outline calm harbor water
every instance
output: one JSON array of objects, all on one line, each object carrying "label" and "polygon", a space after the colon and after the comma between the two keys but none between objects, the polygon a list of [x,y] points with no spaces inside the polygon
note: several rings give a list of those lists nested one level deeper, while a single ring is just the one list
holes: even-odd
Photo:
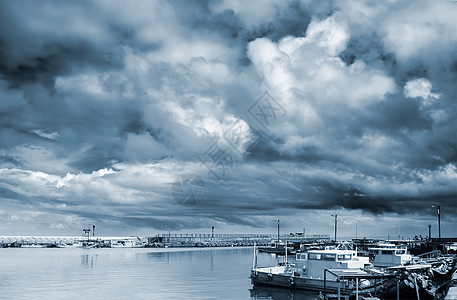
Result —
[{"label": "calm harbor water", "polygon": [[[249,277],[253,256],[253,247],[243,248],[212,248],[138,249],[132,248],[118,249],[92,249],[70,248],[60,249],[24,248],[10,248],[0,249],[0,299],[33,299],[37,298],[70,299],[195,299],[297,299],[314,300],[316,295],[279,289],[252,287]],[[279,258],[274,255],[258,253],[258,265],[262,266],[275,264]]]}]

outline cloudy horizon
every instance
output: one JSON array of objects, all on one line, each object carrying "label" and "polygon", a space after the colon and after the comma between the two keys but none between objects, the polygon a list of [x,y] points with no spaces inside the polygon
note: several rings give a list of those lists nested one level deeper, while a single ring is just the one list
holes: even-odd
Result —
[{"label": "cloudy horizon", "polygon": [[[95,223],[100,235],[152,235],[165,232],[167,226],[174,232],[208,232],[213,225],[218,233],[275,233],[275,219],[280,219],[282,231],[333,235],[333,214],[338,214],[339,236],[397,236],[427,235],[431,223],[433,236],[437,236],[437,211],[431,205],[441,205],[441,236],[455,236],[457,225],[457,41],[456,1],[388,1],[384,2],[332,1],[216,1],[3,1],[0,8],[0,235],[79,235],[83,227]],[[179,183],[199,177],[205,188],[185,184],[182,195],[200,195],[198,205],[179,197]]]}]

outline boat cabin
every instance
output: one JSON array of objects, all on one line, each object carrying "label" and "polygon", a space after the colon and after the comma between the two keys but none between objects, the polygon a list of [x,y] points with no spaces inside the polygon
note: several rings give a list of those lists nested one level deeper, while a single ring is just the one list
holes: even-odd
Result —
[{"label": "boat cabin", "polygon": [[302,274],[311,278],[323,278],[323,272],[324,268],[331,269],[362,269],[366,266],[370,265],[368,257],[358,257],[356,251],[351,250],[327,249],[321,250],[311,250],[307,252],[297,254],[296,259],[295,266],[301,269]]},{"label": "boat cabin", "polygon": [[379,244],[375,247],[367,249],[375,255],[375,256],[372,262],[374,266],[383,266],[388,267],[402,265],[406,264],[412,260],[412,255],[408,254],[406,246],[397,245],[393,244]]}]

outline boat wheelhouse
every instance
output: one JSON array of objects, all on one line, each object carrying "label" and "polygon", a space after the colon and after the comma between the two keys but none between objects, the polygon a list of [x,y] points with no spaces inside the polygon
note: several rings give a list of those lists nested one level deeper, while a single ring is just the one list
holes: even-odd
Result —
[{"label": "boat wheelhouse", "polygon": [[413,258],[413,256],[407,253],[407,248],[404,246],[386,243],[381,243],[376,246],[368,249],[371,253],[375,255],[374,259],[372,261],[372,265],[380,267],[388,267],[404,265],[410,262]]},{"label": "boat wheelhouse", "polygon": [[323,250],[311,250],[305,253],[300,253],[296,255],[295,267],[300,268],[303,275],[312,278],[322,278],[324,268],[331,269],[363,269],[370,265],[368,257],[361,257],[357,256],[357,252],[352,250],[343,250],[327,248]]}]

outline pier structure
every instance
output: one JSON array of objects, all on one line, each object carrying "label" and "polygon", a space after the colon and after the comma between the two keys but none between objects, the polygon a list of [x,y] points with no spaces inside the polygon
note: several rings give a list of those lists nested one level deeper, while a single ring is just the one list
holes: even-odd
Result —
[{"label": "pier structure", "polygon": [[[84,236],[0,236],[0,248],[9,247],[18,247],[41,246],[45,247],[52,246],[64,246],[77,245],[86,242],[96,243],[100,246],[104,247],[125,245],[130,244],[137,246],[147,246],[158,247],[169,246],[173,247],[216,246],[251,246],[255,243],[258,245],[269,245],[279,237],[275,234],[222,234],[170,233],[171,232],[148,237],[94,237],[87,234]],[[313,235],[293,234],[280,235],[280,241],[296,244],[299,248],[300,243],[321,242],[326,242],[330,241],[330,235],[326,234]]]},{"label": "pier structure", "polygon": [[132,241],[136,243],[141,242],[141,244],[146,244],[146,238],[134,237],[133,236],[127,237],[104,237],[82,236],[0,236],[0,248],[7,247],[20,247],[35,246],[43,246],[43,247],[55,245],[57,246],[76,245],[82,242],[90,242],[108,245],[121,242]]},{"label": "pier structure", "polygon": [[[148,243],[151,244],[158,243],[169,244],[177,246],[184,245],[192,246],[204,244],[242,245],[265,244],[270,244],[272,241],[277,240],[278,236],[274,234],[201,234],[179,233],[172,234],[168,233],[163,234],[158,234],[148,238]],[[301,243],[319,241],[330,241],[330,235],[326,234],[307,235],[285,234],[280,236],[280,240],[292,243]]]},{"label": "pier structure", "polygon": [[27,245],[41,245],[64,244],[71,244],[82,237],[62,236],[0,236],[0,247],[7,245],[14,245],[18,246]]}]

